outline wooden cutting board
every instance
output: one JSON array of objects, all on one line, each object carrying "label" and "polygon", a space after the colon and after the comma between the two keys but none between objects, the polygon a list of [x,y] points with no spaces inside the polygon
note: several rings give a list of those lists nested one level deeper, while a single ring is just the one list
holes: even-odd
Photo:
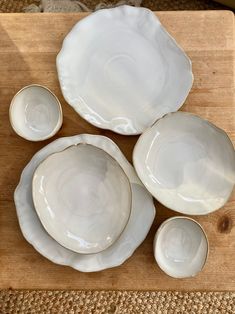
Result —
[{"label": "wooden cutting board", "polygon": [[[172,279],[160,271],[153,258],[152,241],[158,226],[163,220],[177,214],[156,203],[157,215],[148,237],[132,256],[122,266],[97,273],[82,273],[67,267],[56,265],[44,258],[30,245],[24,240],[19,227],[13,200],[13,194],[23,168],[37,151],[52,140],[38,143],[29,142],[17,136],[10,127],[8,112],[11,99],[18,90],[27,84],[36,83],[48,86],[60,99],[63,107],[64,125],[56,137],[68,136],[85,132],[106,135],[113,139],[120,147],[130,161],[137,137],[126,137],[95,128],[79,117],[75,112],[63,99],[56,74],[55,57],[60,49],[63,38],[75,23],[85,16],[82,14],[0,14],[0,186],[0,288],[55,289],[124,289],[173,290],[235,290],[235,192],[225,207],[210,215],[203,217],[195,217],[203,226],[208,234],[210,245],[209,259],[203,271],[194,278],[180,280]],[[192,90],[181,110],[190,111],[210,120],[226,131],[235,143],[234,61],[234,14],[228,11],[201,11],[199,12],[162,12],[156,13],[166,28],[185,50],[192,60],[195,79]]]}]

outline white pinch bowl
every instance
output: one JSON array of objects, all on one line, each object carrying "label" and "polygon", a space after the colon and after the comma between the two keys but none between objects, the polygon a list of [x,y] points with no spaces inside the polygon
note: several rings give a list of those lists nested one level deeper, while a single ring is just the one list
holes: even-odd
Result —
[{"label": "white pinch bowl", "polygon": [[[114,142],[107,137],[95,135],[82,134],[58,139],[43,148],[38,152],[34,156],[22,172],[20,181],[15,191],[14,196],[17,214],[21,230],[26,240],[42,255],[51,261],[58,264],[70,266],[77,270],[85,272],[91,272],[100,271],[104,269],[119,266],[132,255],[135,250],[142,242],[145,238],[151,226],[155,216],[155,209],[152,198],[137,176],[134,169]],[[51,154],[62,151],[72,145],[76,145],[80,143],[86,143],[102,149],[115,159],[120,165],[125,172],[131,184],[132,196],[132,203],[131,214],[125,229],[117,240],[109,247],[105,250],[99,253],[89,254],[80,254],[67,249],[54,240],[44,229],[35,210],[32,198],[32,180],[34,172],[40,163]]]},{"label": "white pinch bowl", "polygon": [[63,121],[62,110],[61,105],[57,97],[47,88],[41,85],[33,84],[25,87],[20,90],[13,98],[10,105],[9,112],[10,121],[13,129],[20,136],[28,140],[33,141],[40,141],[45,140],[53,136],[57,133],[61,126]]},{"label": "white pinch bowl", "polygon": [[125,135],[139,134],[168,112],[176,111],[182,106],[191,88],[193,81],[191,61],[175,41],[164,28],[154,13],[146,8],[138,8],[126,5],[110,9],[99,10],[78,22],[66,36],[56,61],[59,81],[65,100],[86,120],[97,127],[110,130]]},{"label": "white pinch bowl", "polygon": [[207,260],[209,249],[208,239],[201,225],[191,218],[178,216],[170,218],[161,224],[161,225],[156,233],[153,246],[155,259],[161,269],[168,275],[175,278],[185,278],[194,276],[202,270]]},{"label": "white pinch bowl", "polygon": [[222,207],[227,201],[233,189],[235,181],[235,153],[233,145],[226,133],[211,123],[195,115],[183,112],[177,112],[168,114],[158,121],[141,135],[134,149],[133,158],[135,168],[139,177],[146,187],[155,198],[165,206],[178,212],[190,215],[202,215],[210,213]]},{"label": "white pinch bowl", "polygon": [[60,152],[54,153],[46,158],[36,169],[33,177],[32,186],[32,192],[34,205],[37,213],[46,231],[59,243],[65,247],[76,252],[86,254],[97,253],[104,250],[114,243],[123,231],[128,221],[131,210],[131,189],[129,180],[125,173],[116,160],[103,150],[92,145],[80,143],[81,144],[71,146]]}]

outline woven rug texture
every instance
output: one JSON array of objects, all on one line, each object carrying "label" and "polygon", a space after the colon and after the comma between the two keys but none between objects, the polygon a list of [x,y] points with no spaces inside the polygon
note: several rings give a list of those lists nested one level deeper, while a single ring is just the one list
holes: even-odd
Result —
[{"label": "woven rug texture", "polygon": [[101,313],[108,314],[201,314],[235,314],[235,293],[229,292],[192,292],[188,293],[176,292],[164,292],[110,291],[28,291],[4,290],[0,292],[0,314],[29,314],[33,313],[48,314],[75,314],[79,313],[90,314],[97,314]]},{"label": "woven rug texture", "polygon": [[[195,10],[218,9],[226,9],[228,8],[215,2],[211,0],[144,0],[134,0],[130,1],[126,0],[117,1],[113,0],[112,1],[104,0],[82,0],[78,1],[74,0],[0,0],[0,12],[7,12],[5,13],[14,12],[39,12],[46,8],[44,11],[49,12],[67,12],[86,11],[87,7],[90,11],[94,10],[98,7],[99,8],[105,7],[114,6],[118,3],[125,4],[123,3],[131,4],[140,3],[140,5],[157,11],[168,10]],[[82,5],[80,8],[80,3]]]}]

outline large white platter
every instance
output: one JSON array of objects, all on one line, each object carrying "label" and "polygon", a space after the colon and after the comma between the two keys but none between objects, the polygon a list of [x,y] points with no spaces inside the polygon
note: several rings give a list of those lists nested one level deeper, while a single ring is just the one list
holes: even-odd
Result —
[{"label": "large white platter", "polygon": [[58,76],[62,92],[67,102],[85,119],[92,124],[100,128],[109,129],[124,135],[140,134],[157,120],[167,113],[177,111],[183,104],[191,88],[193,80],[191,61],[164,28],[153,12],[145,8],[137,8],[129,6],[121,6],[116,8],[100,10],[83,19],[76,24],[65,38],[60,52],[57,57],[57,66]]}]

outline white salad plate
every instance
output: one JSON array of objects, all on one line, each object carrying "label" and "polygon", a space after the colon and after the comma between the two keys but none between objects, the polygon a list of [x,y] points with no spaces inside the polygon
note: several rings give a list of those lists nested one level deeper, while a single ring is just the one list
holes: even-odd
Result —
[{"label": "white salad plate", "polygon": [[139,177],[151,194],[160,202],[167,207],[179,212],[190,215],[201,215],[210,213],[222,207],[227,201],[233,189],[235,181],[235,153],[233,145],[226,133],[211,123],[193,114],[182,112],[177,112],[168,114],[158,121],[140,136],[134,149],[133,160],[135,168]]},{"label": "white salad plate", "polygon": [[201,225],[191,218],[179,216],[181,217],[172,217],[162,223],[157,232],[154,239],[154,256],[160,268],[168,275],[175,278],[185,278],[194,276],[202,270],[207,260],[209,249],[208,239]]},{"label": "white salad plate", "polygon": [[140,134],[157,120],[167,113],[177,111],[183,104],[191,88],[193,81],[191,61],[175,41],[164,28],[154,13],[148,9],[128,6],[121,6],[116,8],[99,10],[78,22],[64,39],[62,47],[57,57],[57,66],[58,76],[62,92],[66,101],[85,119],[92,124],[103,129],[109,129],[115,132],[126,135]]},{"label": "white salad plate", "polygon": [[[70,137],[61,138],[49,144],[35,154],[23,171],[18,185],[15,191],[14,198],[20,227],[25,238],[39,253],[53,262],[58,264],[70,266],[78,270],[86,272],[98,271],[120,265],[133,254],[135,250],[142,242],[145,238],[152,224],[155,214],[155,209],[152,197],[140,181],[136,174],[134,169],[124,156],[116,144],[108,138],[103,136],[82,134]],[[132,202],[131,215],[125,228],[118,239],[109,247],[102,252],[91,254],[80,254],[72,251],[62,246],[56,241],[45,231],[35,210],[32,197],[32,181],[34,173],[37,168],[43,160],[52,154],[62,151],[71,146],[83,143],[92,145],[102,149],[116,160],[125,172],[131,184],[132,196]]]},{"label": "white salad plate", "polygon": [[119,163],[105,151],[92,145],[80,143],[81,144],[71,146],[60,152],[54,153],[46,158],[36,169],[33,177],[32,186],[32,192],[34,205],[37,213],[46,231],[59,243],[65,247],[76,252],[88,254],[102,251],[114,243],[123,231],[128,221],[131,210],[131,189],[129,180]]}]

